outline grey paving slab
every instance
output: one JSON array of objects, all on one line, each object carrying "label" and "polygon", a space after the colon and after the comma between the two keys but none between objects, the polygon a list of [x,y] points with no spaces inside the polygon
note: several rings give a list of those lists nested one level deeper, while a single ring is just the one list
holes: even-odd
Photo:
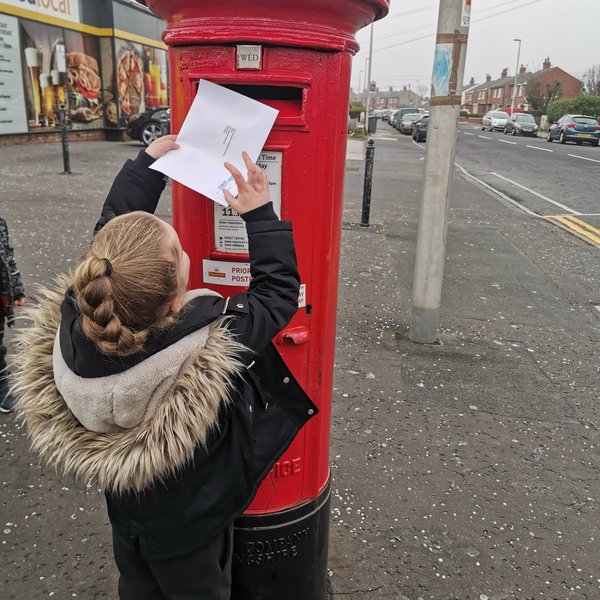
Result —
[{"label": "grey paving slab", "polygon": [[[600,597],[598,502],[600,434],[597,413],[600,367],[599,263],[595,248],[550,224],[513,209],[456,174],[451,206],[440,345],[422,346],[408,341],[415,239],[423,168],[423,151],[389,129],[377,141],[370,229],[359,228],[363,165],[357,145],[347,163],[331,447],[333,494],[329,568],[336,598],[415,600],[594,599]],[[116,573],[111,559],[110,532],[101,495],[94,489],[77,489],[38,465],[27,449],[27,439],[9,415],[0,417],[2,452],[0,507],[2,522],[2,598],[115,598]],[[62,177],[58,145],[4,147],[0,171],[0,209],[8,221],[28,289],[70,266],[85,246],[103,198],[119,165],[138,150],[135,144],[87,142],[72,145],[75,176]],[[169,219],[168,190],[158,211]]]}]

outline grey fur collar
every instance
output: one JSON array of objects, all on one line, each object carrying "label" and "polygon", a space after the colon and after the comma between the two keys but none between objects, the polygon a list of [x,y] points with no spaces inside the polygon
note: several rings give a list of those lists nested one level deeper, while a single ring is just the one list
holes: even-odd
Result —
[{"label": "grey fur collar", "polygon": [[197,353],[205,347],[209,332],[209,325],[184,337],[179,341],[148,357],[139,363],[120,373],[101,377],[85,378],[79,376],[69,369],[63,357],[60,346],[60,334],[56,335],[53,352],[53,368],[56,387],[73,414],[86,429],[99,433],[118,432],[138,426],[152,417],[163,399],[171,393],[181,371]]},{"label": "grey fur collar", "polygon": [[33,325],[18,333],[12,380],[17,399],[17,414],[26,427],[34,451],[45,461],[64,475],[73,477],[78,483],[97,485],[113,493],[138,492],[176,471],[190,461],[197,446],[205,443],[212,428],[216,427],[220,407],[228,401],[235,381],[244,368],[238,357],[246,349],[234,340],[221,319],[206,327],[204,348],[182,358],[164,389],[160,388],[162,399],[153,398],[151,410],[144,409],[141,422],[131,428],[97,433],[85,428],[70,410],[55,384],[53,366],[53,350],[60,319],[60,305],[70,281],[63,277],[53,289],[41,289],[39,304],[28,310],[25,316]]}]

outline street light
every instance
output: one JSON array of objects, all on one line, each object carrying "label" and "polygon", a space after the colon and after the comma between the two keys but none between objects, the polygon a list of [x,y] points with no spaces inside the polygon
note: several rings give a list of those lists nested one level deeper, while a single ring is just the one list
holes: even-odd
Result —
[{"label": "street light", "polygon": [[517,38],[512,40],[518,42],[518,48],[517,61],[516,65],[514,83],[513,88],[513,92],[511,102],[511,113],[513,115],[516,96],[517,88],[517,79],[519,71],[520,54],[521,48],[521,44],[522,40]]},{"label": "street light", "polygon": [[368,62],[368,70],[366,75],[367,81],[367,91],[365,111],[366,125],[366,131],[370,134],[369,127],[369,121],[370,99],[370,90],[371,82],[372,64],[373,42],[373,32],[374,30],[373,23],[371,23],[370,34],[370,42]]},{"label": "street light", "polygon": [[358,89],[357,93],[360,99],[360,95],[362,94],[362,77],[364,72],[365,71],[361,70],[359,72],[359,78]]},{"label": "street light", "polygon": [[367,79],[368,67],[369,59],[368,55],[365,59],[365,69],[364,67],[365,78],[363,82],[363,90],[364,96],[363,101],[363,105],[366,106],[367,102],[368,88]]}]

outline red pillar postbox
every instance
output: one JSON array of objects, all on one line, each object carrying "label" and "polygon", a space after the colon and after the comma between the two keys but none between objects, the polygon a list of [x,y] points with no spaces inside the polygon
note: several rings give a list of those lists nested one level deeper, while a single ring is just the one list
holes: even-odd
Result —
[{"label": "red pillar postbox", "polygon": [[[292,220],[302,282],[300,309],[287,328],[276,337],[276,346],[294,375],[321,411],[311,420],[266,477],[246,514],[236,523],[233,596],[236,600],[321,600],[325,598],[330,485],[329,437],[336,321],[337,290],[351,57],[357,50],[355,31],[388,13],[389,0],[219,0],[146,0],[146,5],[168,22],[163,38],[169,47],[172,131],[177,133],[193,100],[199,79],[210,80],[279,109],[279,115],[258,161],[268,174],[272,202],[282,218]],[[245,228],[239,216],[181,185],[173,183],[173,221],[192,263],[191,286],[212,288],[225,296],[238,293],[248,285],[249,271]]]}]

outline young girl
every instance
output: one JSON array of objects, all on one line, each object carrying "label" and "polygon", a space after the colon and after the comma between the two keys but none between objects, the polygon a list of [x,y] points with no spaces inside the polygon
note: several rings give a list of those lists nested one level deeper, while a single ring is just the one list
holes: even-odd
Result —
[{"label": "young girl", "polygon": [[190,266],[174,228],[152,215],[165,184],[163,176],[147,167],[157,158],[177,146],[172,135],[155,141],[133,161],[128,161],[116,178],[106,200],[92,242],[70,277],[65,277],[58,289],[45,291],[40,305],[28,313],[34,325],[23,333],[15,384],[19,412],[29,432],[33,449],[51,465],[83,484],[96,484],[105,490],[122,600],[221,600],[230,598],[233,520],[245,510],[264,476],[316,410],[291,375],[270,341],[289,321],[297,309],[299,283],[291,225],[278,220],[269,201],[266,175],[244,155],[248,172],[247,181],[233,165],[225,164],[239,186],[237,199],[226,193],[226,200],[247,224],[252,281],[247,292],[225,299],[210,290],[186,291]]}]

